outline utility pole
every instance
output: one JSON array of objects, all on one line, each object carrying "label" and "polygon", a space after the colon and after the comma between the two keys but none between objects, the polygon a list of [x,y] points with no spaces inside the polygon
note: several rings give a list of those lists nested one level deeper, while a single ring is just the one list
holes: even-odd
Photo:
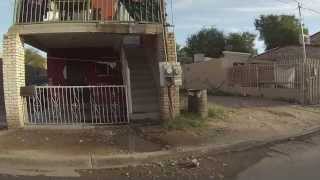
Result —
[{"label": "utility pole", "polygon": [[302,18],[302,13],[301,8],[302,10],[302,5],[299,1],[298,4],[299,14],[299,18],[301,30],[302,43],[303,49],[303,63],[305,63],[307,59],[306,49],[305,38],[304,30],[304,26]]},{"label": "utility pole", "polygon": [[303,59],[301,77],[302,99],[302,101],[305,105],[306,101],[306,87],[308,87],[307,81],[305,73],[305,64],[307,60],[306,47],[305,40],[304,27],[302,17],[302,3],[297,1],[298,3],[299,14],[299,18],[301,29],[302,42],[303,50]]}]

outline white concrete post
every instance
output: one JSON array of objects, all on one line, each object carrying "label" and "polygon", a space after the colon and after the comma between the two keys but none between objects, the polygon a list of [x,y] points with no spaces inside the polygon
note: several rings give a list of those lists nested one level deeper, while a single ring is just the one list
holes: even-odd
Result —
[{"label": "white concrete post", "polygon": [[18,33],[10,32],[4,35],[3,42],[4,40],[3,47],[3,74],[4,94],[6,114],[6,117],[8,128],[18,128],[23,127],[24,123],[23,122],[23,100],[20,94],[20,88],[25,86],[25,72],[24,49],[24,43]]}]

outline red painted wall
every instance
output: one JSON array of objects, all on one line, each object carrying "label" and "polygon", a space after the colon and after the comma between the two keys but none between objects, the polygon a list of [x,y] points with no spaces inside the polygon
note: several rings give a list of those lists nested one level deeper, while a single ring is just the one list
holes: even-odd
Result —
[{"label": "red painted wall", "polygon": [[[68,85],[72,86],[77,85],[77,86],[100,85],[119,85],[123,84],[120,58],[119,54],[112,49],[108,48],[78,48],[74,49],[50,49],[48,52],[48,75],[49,85],[59,85],[63,86]],[[102,73],[98,74],[98,70],[103,72],[108,66],[103,64],[99,64],[96,62],[112,63],[116,63],[117,65],[115,68],[110,70],[108,75]],[[65,67],[67,67],[67,79],[64,78],[63,72]]]}]

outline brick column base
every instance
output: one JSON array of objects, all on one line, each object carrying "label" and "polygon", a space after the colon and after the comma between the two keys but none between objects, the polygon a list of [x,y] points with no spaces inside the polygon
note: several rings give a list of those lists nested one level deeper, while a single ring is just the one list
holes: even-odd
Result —
[{"label": "brick column base", "polygon": [[8,128],[18,128],[23,127],[23,100],[20,94],[20,88],[25,86],[25,73],[24,50],[24,45],[22,40],[19,34],[9,32],[8,34],[4,35],[3,41],[3,76],[4,94],[6,115],[6,119]]},{"label": "brick column base", "polygon": [[[171,101],[172,105],[170,105],[169,92],[168,93],[169,89],[167,88],[161,88],[160,91],[160,118],[163,120],[171,120],[169,119],[174,118],[180,115],[180,103],[179,92],[179,88],[177,87],[171,87],[170,89]],[[172,112],[172,118],[171,116],[171,110]]]}]

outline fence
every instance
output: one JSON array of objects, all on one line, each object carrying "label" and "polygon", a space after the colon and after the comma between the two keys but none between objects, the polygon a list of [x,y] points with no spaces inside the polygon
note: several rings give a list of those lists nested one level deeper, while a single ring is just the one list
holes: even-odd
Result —
[{"label": "fence", "polygon": [[273,89],[275,93],[277,93],[276,88],[279,92],[285,89],[290,90],[288,89],[296,90],[295,99],[300,102],[307,104],[320,104],[320,60],[314,59],[308,59],[304,64],[301,59],[297,59],[293,60],[282,61],[277,63],[263,64],[247,64],[245,65],[232,67],[228,72],[228,82],[230,86],[239,86],[243,88],[258,89]]},{"label": "fence", "polygon": [[25,121],[26,125],[112,125],[125,124],[129,123],[129,119],[127,97],[127,90],[126,86],[77,86],[51,87],[53,86],[45,87],[38,86],[33,88],[32,95],[25,97]]},{"label": "fence", "polygon": [[14,7],[14,23],[17,24],[49,23],[70,22],[79,22],[83,23],[88,22],[129,22],[152,23],[161,23],[162,0],[15,0]]}]

